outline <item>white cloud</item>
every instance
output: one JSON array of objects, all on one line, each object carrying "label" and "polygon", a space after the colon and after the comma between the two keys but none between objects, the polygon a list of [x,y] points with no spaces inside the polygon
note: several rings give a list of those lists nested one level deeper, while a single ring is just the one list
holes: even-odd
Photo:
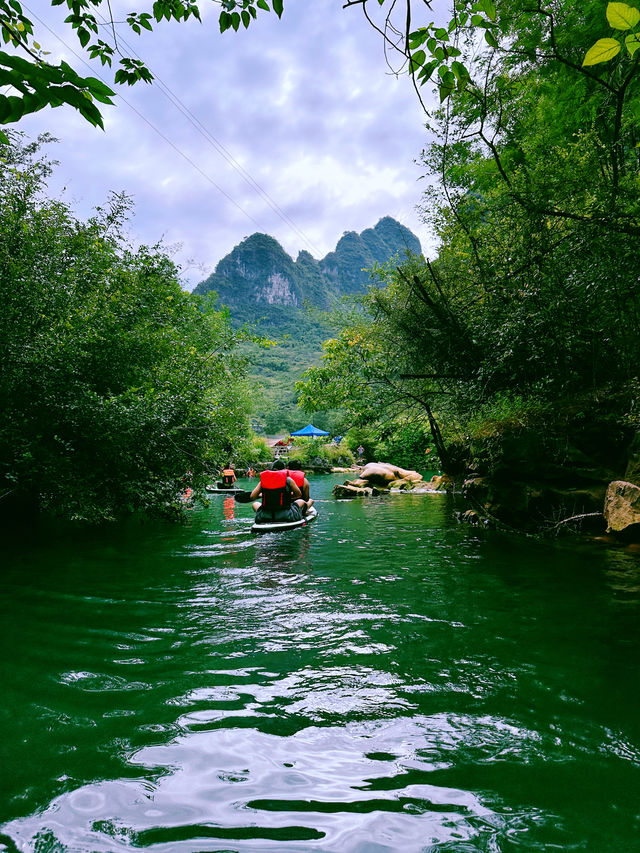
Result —
[{"label": "white cloud", "polygon": [[[168,242],[183,244],[176,260],[194,259],[208,271],[241,240],[258,229],[275,236],[294,257],[307,244],[273,208],[276,204],[312,242],[318,255],[331,251],[344,230],[364,230],[386,214],[396,216],[418,235],[426,249],[429,237],[413,208],[420,202],[420,168],[414,164],[427,140],[423,116],[408,80],[387,74],[380,39],[356,13],[342,9],[339,0],[288,0],[281,22],[272,14],[261,14],[247,32],[218,34],[216,8],[203,3],[204,23],[164,24],[140,39],[125,31],[126,41],[145,59],[158,79],[156,85],[119,88],[118,106],[104,110],[106,133],[92,128],[70,109],[47,110],[23,120],[21,127],[31,135],[47,130],[62,141],[52,155],[61,162],[51,189],[66,188],[81,217],[106,200],[109,191],[127,190],[137,205],[131,233],[135,240],[154,244],[162,235]],[[58,7],[48,10],[47,22],[76,51],[75,36],[62,26]],[[195,117],[191,122],[163,92],[164,83]],[[252,176],[249,182],[220,153],[219,144]],[[67,58],[82,74],[89,71],[63,46]],[[193,271],[187,275],[193,285],[202,275]],[[51,49],[55,40],[47,33],[47,47]]]}]

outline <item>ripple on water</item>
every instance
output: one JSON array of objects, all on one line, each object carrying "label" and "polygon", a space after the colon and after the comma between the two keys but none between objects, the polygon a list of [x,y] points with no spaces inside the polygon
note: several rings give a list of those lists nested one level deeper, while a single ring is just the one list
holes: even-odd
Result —
[{"label": "ripple on water", "polygon": [[26,850],[37,836],[50,832],[66,851],[122,851],[141,847],[160,852],[211,850],[211,839],[226,841],[235,851],[274,850],[285,840],[287,851],[330,851],[352,853],[362,851],[487,850],[500,850],[499,838],[525,829],[540,818],[535,809],[516,815],[501,815],[475,792],[446,784],[446,771],[469,730],[479,725],[482,735],[475,746],[489,754],[506,740],[530,749],[532,734],[500,720],[449,719],[441,715],[342,726],[308,727],[286,738],[249,728],[233,728],[230,720],[225,729],[185,734],[164,745],[143,748],[130,758],[133,765],[154,769],[155,779],[118,780],[87,785],[58,797],[44,813],[8,824],[4,830]]},{"label": "ripple on water", "polygon": [[250,509],[234,507],[237,518],[221,518],[222,507],[191,517],[193,528],[148,535],[136,528],[124,543],[115,536],[54,552],[55,559],[14,560],[2,610],[8,649],[1,716],[9,731],[2,744],[10,759],[2,781],[9,790],[0,846],[35,853],[118,853],[143,848],[162,853],[229,851],[287,853],[502,853],[516,849],[618,853],[634,849],[640,828],[635,821],[640,760],[637,744],[637,555],[608,562],[604,571],[544,544],[517,545],[491,531],[472,531],[448,523],[445,500],[405,497],[392,501],[325,503],[315,525],[286,535],[258,538],[249,534]]}]

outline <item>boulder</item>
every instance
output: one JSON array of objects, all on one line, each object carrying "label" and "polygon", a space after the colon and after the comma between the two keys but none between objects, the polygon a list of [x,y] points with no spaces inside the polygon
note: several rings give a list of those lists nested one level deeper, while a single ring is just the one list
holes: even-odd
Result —
[{"label": "boulder", "polygon": [[343,485],[337,484],[333,490],[333,496],[341,498],[352,498],[362,496],[372,496],[379,495],[380,491],[374,487],[357,487],[347,483]]},{"label": "boulder", "polygon": [[389,483],[389,487],[392,489],[404,491],[411,491],[415,486],[417,484],[410,480],[406,479],[397,479],[393,480]]},{"label": "boulder", "polygon": [[336,485],[333,490],[334,497],[351,497],[363,495],[378,495],[382,493],[387,493],[391,490],[396,491],[411,491],[421,485],[426,487],[421,475],[414,471],[408,471],[386,463],[375,462],[366,464],[361,470],[358,478],[351,481],[345,481],[342,486]]},{"label": "boulder", "polygon": [[366,481],[369,483],[376,483],[380,485],[385,486],[396,478],[394,474],[385,464],[375,463],[367,463],[361,471],[358,479]]},{"label": "boulder", "polygon": [[451,485],[451,480],[445,475],[434,475],[429,482],[429,486],[434,490],[442,490],[446,488]]},{"label": "boulder", "polygon": [[395,480],[407,480],[415,483],[423,481],[422,475],[415,471],[409,471],[387,463],[374,462],[366,464],[359,475],[359,479],[366,480],[370,483],[377,483],[381,485],[386,485]]},{"label": "boulder", "polygon": [[634,524],[640,524],[640,486],[624,481],[614,481],[609,484],[606,494],[603,513],[607,524],[607,532],[619,532]]}]

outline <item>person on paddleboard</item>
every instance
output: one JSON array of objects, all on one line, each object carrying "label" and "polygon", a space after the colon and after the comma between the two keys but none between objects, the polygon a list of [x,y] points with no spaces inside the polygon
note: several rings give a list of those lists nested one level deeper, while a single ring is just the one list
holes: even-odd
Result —
[{"label": "person on paddleboard", "polygon": [[221,481],[218,487],[225,489],[232,489],[237,479],[233,468],[230,462],[228,464],[224,470],[223,468]]},{"label": "person on paddleboard", "polygon": [[[281,460],[276,460],[269,469],[260,473],[260,483],[251,491],[250,499],[254,501],[253,508],[256,513],[256,523],[297,521],[303,519],[303,513],[306,503],[302,498],[300,489],[289,475],[285,463]],[[255,499],[262,495],[262,502]]]},{"label": "person on paddleboard", "polygon": [[309,489],[311,488],[299,462],[294,461],[289,461],[288,474],[294,481],[300,490],[302,498],[305,503],[303,510],[303,515],[306,515],[308,511],[314,503],[314,500],[310,498]]}]

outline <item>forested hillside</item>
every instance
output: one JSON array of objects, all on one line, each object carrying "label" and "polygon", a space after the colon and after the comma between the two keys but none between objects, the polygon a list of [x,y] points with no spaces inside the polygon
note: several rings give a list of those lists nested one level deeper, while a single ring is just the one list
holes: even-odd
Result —
[{"label": "forested hillside", "polygon": [[[319,361],[323,341],[333,333],[329,313],[346,297],[364,293],[371,280],[370,270],[396,256],[399,261],[421,253],[420,242],[411,231],[390,217],[384,217],[375,226],[360,233],[347,232],[341,237],[334,251],[317,261],[306,251],[301,251],[294,261],[274,238],[258,232],[247,238],[218,263],[214,273],[196,287],[194,293],[204,295],[215,291],[221,304],[229,308],[232,325],[237,328],[245,324],[275,342],[275,346],[265,349],[256,344],[247,344],[245,350],[250,360],[250,370],[259,387],[255,397],[256,426],[270,434],[300,427],[302,416],[298,408],[295,386],[304,371]],[[319,414],[320,425],[327,423]]]}]

